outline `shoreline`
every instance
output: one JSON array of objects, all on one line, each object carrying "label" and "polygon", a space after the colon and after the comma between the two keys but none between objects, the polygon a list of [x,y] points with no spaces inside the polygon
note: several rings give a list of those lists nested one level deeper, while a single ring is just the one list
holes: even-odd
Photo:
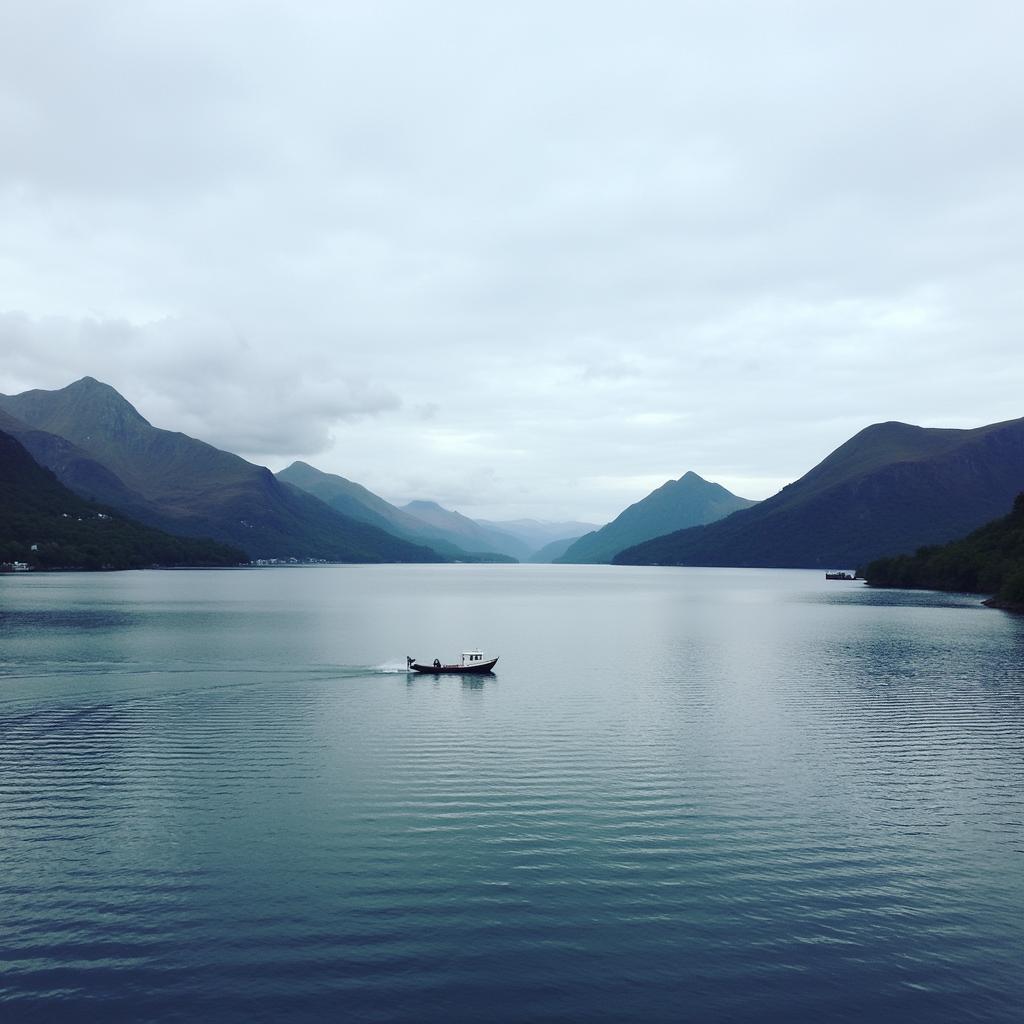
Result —
[{"label": "shoreline", "polygon": [[986,607],[1018,614],[1024,614],[1024,603],[1004,600],[994,596],[981,601]]}]

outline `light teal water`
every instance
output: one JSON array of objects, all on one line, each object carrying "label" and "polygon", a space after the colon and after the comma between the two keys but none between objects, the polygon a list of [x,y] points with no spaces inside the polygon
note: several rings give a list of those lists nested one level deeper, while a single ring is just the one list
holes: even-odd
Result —
[{"label": "light teal water", "polygon": [[[537,566],[381,566],[242,571],[43,575],[0,578],[0,1015],[5,1020],[275,1020],[1018,1021],[1024,1006],[1024,621],[963,596],[873,591],[806,572]],[[408,677],[404,656],[446,660],[472,645],[502,655],[495,677]]]}]

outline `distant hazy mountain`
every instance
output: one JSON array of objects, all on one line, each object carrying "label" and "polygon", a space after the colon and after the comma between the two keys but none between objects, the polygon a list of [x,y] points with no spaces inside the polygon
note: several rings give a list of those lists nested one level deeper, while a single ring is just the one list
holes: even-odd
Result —
[{"label": "distant hazy mountain", "polygon": [[542,547],[531,554],[527,561],[538,564],[558,562],[565,553],[579,538],[575,536],[552,541]]},{"label": "distant hazy mountain", "polygon": [[110,478],[100,481],[96,474],[83,484],[77,473],[61,467],[60,452],[49,442],[36,444],[41,449],[51,446],[48,457],[57,473],[68,472],[67,485],[85,494],[102,483],[104,499],[116,507],[129,507],[132,514],[147,523],[185,536],[208,537],[239,546],[252,557],[321,558],[342,561],[444,561],[431,549],[399,539],[377,527],[337,513],[306,492],[277,480],[269,470],[183,434],[154,428],[113,388],[87,377],[57,391],[34,390],[15,396],[0,396],[0,408],[30,428],[66,439],[81,453],[107,470],[125,490],[120,491]]},{"label": "distant hazy mountain", "polygon": [[545,521],[533,519],[521,519],[506,521],[492,521],[479,519],[474,521],[485,528],[499,530],[519,539],[535,553],[541,548],[555,541],[580,537],[599,528],[599,524],[571,521]]},{"label": "distant hazy mountain", "polygon": [[679,531],[627,549],[614,558],[617,563],[780,567],[855,568],[875,558],[896,554],[959,537],[1004,513],[1024,484],[1024,418],[969,430],[923,428],[897,422],[880,423],[862,430],[799,480],[754,507],[707,526]]},{"label": "distant hazy mountain", "polygon": [[[574,522],[549,522],[527,519],[499,523],[473,519],[448,510],[433,502],[414,502],[404,508],[398,508],[361,485],[336,474],[326,473],[304,462],[297,461],[277,474],[278,479],[302,488],[342,513],[382,527],[403,538],[426,544],[455,559],[551,561],[551,557],[539,557],[538,549],[554,540],[562,540],[567,544],[585,532],[595,528],[594,524]],[[492,545],[481,550],[478,545]]]},{"label": "distant hazy mountain", "polygon": [[521,560],[528,558],[532,551],[531,546],[505,531],[485,526],[457,512],[446,509],[433,501],[413,501],[404,506],[401,510],[440,530],[455,543],[468,550],[495,551]]},{"label": "distant hazy mountain", "polygon": [[22,561],[39,568],[128,568],[149,566],[232,565],[248,560],[242,551],[212,541],[176,537],[134,521],[109,508],[84,500],[59,482],[51,471],[39,465],[15,437],[0,431],[0,562]]},{"label": "distant hazy mountain", "polygon": [[682,528],[714,522],[742,509],[752,507],[754,501],[736,496],[720,485],[705,480],[695,473],[689,471],[677,480],[667,482],[640,501],[630,506],[609,524],[580,538],[557,561],[565,563],[609,563],[622,550],[636,544]]},{"label": "distant hazy mountain", "polygon": [[351,517],[380,527],[398,536],[417,543],[425,544],[454,559],[478,561],[512,561],[509,556],[493,552],[468,551],[453,540],[448,532],[396,507],[363,486],[338,475],[324,472],[304,462],[297,461],[277,474],[278,479],[310,493],[335,510]]}]

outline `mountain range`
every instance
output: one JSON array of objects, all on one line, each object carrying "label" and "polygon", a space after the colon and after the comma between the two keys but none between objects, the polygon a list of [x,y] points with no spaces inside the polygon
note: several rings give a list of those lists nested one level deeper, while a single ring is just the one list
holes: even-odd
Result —
[{"label": "mountain range", "polygon": [[457,560],[470,561],[514,561],[534,557],[537,549],[553,536],[578,535],[592,526],[584,523],[546,523],[533,520],[520,520],[507,523],[492,523],[474,520],[429,501],[415,501],[399,508],[357,483],[336,474],[327,473],[301,461],[296,461],[277,474],[278,479],[307,491],[339,512],[378,526],[398,536],[429,546]]},{"label": "mountain range", "polygon": [[3,422],[41,464],[52,470],[64,484],[84,498],[99,500],[146,524],[181,536],[209,538],[239,547],[252,558],[310,558],[359,562],[448,560],[429,547],[411,543],[370,524],[340,514],[302,490],[281,482],[268,470],[181,433],[155,428],[111,386],[87,377],[57,391],[32,390],[15,396],[0,396],[0,410],[7,414]]},{"label": "mountain range", "polygon": [[208,538],[241,548],[251,558],[307,558],[342,561],[513,561],[533,555],[540,539],[589,528],[589,524],[513,521],[507,531],[498,524],[480,523],[431,502],[415,501],[401,510],[359,484],[298,461],[278,474],[184,434],[156,428],[113,388],[88,376],[60,390],[32,390],[18,395],[0,395],[0,428],[19,441],[38,464],[51,470],[63,484],[82,499],[93,501],[149,526],[181,537]]},{"label": "mountain range", "polygon": [[615,564],[645,564],[816,568],[857,567],[873,559],[951,540],[1000,515],[1024,485],[1024,418],[967,430],[920,427],[894,421],[866,427],[798,480],[770,498],[709,525],[680,530],[620,551],[614,558]]},{"label": "mountain range", "polygon": [[477,521],[429,501],[414,501],[399,509],[357,483],[298,462],[278,474],[184,434],[156,428],[111,387],[87,376],[62,389],[0,396],[0,428],[80,499],[117,511],[120,522],[131,519],[177,537],[205,538],[240,549],[251,558],[290,558],[356,562],[517,560],[643,564],[852,568],[876,558],[954,539],[995,518],[1024,486],[1024,418],[968,430],[928,428],[890,421],[865,428],[798,480],[760,504],[739,497],[691,472],[663,485],[603,527],[575,537],[591,523],[541,523],[533,520]]},{"label": "mountain range", "polygon": [[682,528],[714,522],[738,510],[754,506],[754,501],[736,496],[720,485],[707,481],[690,470],[677,480],[670,480],[643,499],[631,505],[607,525],[578,539],[554,560],[563,563],[609,563],[623,549]]}]

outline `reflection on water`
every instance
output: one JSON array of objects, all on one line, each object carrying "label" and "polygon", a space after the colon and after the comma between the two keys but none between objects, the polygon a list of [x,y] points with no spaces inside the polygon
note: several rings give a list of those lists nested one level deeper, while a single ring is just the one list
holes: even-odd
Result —
[{"label": "reflection on water", "polygon": [[[244,572],[79,574],[0,579],[0,899],[4,905],[2,1012],[10,1020],[784,1020],[1017,1021],[1024,996],[1019,964],[1024,941],[1024,621],[958,595],[874,591],[800,572],[532,566],[386,566]],[[460,650],[475,644],[503,653],[495,676],[410,676],[399,670],[407,650]]]}]

